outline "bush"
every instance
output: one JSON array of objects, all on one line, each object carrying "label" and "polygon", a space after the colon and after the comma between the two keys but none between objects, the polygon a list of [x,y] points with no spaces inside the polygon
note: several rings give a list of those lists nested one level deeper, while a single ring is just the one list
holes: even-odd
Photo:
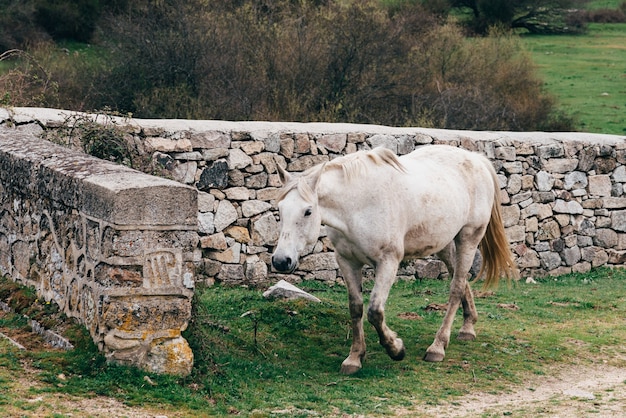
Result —
[{"label": "bush", "polygon": [[87,110],[107,108],[139,117],[241,120],[282,120],[368,123],[398,126],[417,125],[456,129],[551,130],[557,123],[560,131],[568,121],[556,112],[553,101],[542,92],[529,58],[511,36],[495,34],[484,39],[466,39],[455,25],[441,26],[438,14],[427,12],[420,2],[398,2],[390,9],[382,9],[377,1],[343,2],[326,1],[304,2],[290,0],[221,2],[216,0],[193,0],[181,4],[173,0],[125,2],[120,0],[115,13],[106,17],[96,35],[108,49],[108,60],[92,63],[72,54],[49,60],[56,52],[41,53],[39,61],[46,70],[46,77],[57,84],[56,96],[44,95],[40,104]]},{"label": "bush", "polygon": [[38,0],[36,4],[35,17],[37,24],[46,30],[49,35],[56,39],[67,39],[82,42],[89,42],[100,14],[100,6],[98,0]]},{"label": "bush", "polygon": [[41,28],[38,25],[35,20],[35,5],[34,0],[17,1],[13,0],[0,0],[0,53],[10,49],[19,49],[34,45],[50,39],[49,35]]},{"label": "bush", "polygon": [[574,17],[584,22],[605,23],[626,23],[626,3],[625,1],[619,9],[607,9],[585,10],[578,11],[574,13]]},{"label": "bush", "polygon": [[104,62],[92,55],[88,58],[86,53],[77,51],[71,53],[67,50],[58,47],[52,43],[42,43],[34,47],[30,48],[28,53],[22,50],[7,51],[4,55],[11,65],[10,70],[0,74],[0,91],[4,92],[0,100],[4,105],[17,106],[35,106],[72,109],[73,110],[92,110],[92,105],[96,102],[103,102],[102,96],[107,97],[106,89],[100,89],[96,91],[93,81],[97,74],[101,74],[107,70]]}]

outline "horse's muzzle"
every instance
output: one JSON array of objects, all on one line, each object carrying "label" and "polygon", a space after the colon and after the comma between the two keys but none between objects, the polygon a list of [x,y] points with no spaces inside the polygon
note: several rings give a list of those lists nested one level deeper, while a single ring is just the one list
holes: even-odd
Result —
[{"label": "horse's muzzle", "polygon": [[276,271],[283,273],[291,273],[296,269],[297,265],[297,260],[293,260],[290,256],[284,256],[272,255],[272,264]]}]

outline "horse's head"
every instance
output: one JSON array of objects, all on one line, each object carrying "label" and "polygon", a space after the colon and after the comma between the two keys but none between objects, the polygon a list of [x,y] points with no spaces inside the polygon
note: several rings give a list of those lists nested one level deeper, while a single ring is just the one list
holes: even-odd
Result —
[{"label": "horse's head", "polygon": [[280,215],[280,233],[278,242],[272,257],[272,265],[277,271],[291,273],[297,268],[299,256],[310,251],[317,241],[321,227],[321,217],[316,189],[323,167],[320,167],[301,175],[291,175],[278,166],[278,171],[280,179],[283,184],[283,189],[278,201],[278,207]]}]

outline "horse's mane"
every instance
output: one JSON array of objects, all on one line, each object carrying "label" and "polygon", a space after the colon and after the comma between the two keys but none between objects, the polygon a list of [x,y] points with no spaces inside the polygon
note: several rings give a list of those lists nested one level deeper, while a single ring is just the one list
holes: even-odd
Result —
[{"label": "horse's mane", "polygon": [[277,198],[277,202],[281,202],[288,193],[296,188],[304,200],[312,203],[314,191],[311,188],[306,180],[310,175],[319,175],[327,169],[341,169],[348,183],[362,176],[367,172],[368,166],[372,164],[376,166],[388,165],[402,173],[406,172],[406,170],[395,154],[389,149],[382,147],[378,147],[373,150],[365,151],[361,151],[343,156],[326,163],[315,166],[306,170],[300,175],[294,175],[289,182],[285,184]]},{"label": "horse's mane", "polygon": [[376,166],[388,165],[401,172],[406,172],[406,170],[393,152],[385,147],[378,147],[369,151],[361,151],[343,156],[335,159],[326,164],[326,168],[341,168],[346,179],[349,182],[366,174],[368,167],[368,163],[372,163]]}]

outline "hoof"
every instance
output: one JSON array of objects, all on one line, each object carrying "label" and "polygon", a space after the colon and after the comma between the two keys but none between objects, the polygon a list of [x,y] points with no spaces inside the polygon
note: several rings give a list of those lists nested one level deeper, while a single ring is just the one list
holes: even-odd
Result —
[{"label": "hoof", "polygon": [[471,341],[475,340],[476,336],[475,334],[464,332],[460,332],[458,335],[457,339],[463,341]]},{"label": "hoof", "polygon": [[424,357],[424,360],[428,362],[440,362],[444,360],[445,354],[437,353],[430,353],[428,351]]},{"label": "hoof", "polygon": [[341,373],[345,375],[351,375],[357,372],[361,369],[361,365],[349,364],[347,364],[344,362],[341,367]]},{"label": "hoof", "polygon": [[[402,339],[398,338],[394,341],[396,343],[392,346],[386,347],[386,349],[387,353],[392,360],[399,361],[403,360],[406,354],[405,347],[403,342]],[[399,349],[395,348],[399,346],[400,348]]]}]

